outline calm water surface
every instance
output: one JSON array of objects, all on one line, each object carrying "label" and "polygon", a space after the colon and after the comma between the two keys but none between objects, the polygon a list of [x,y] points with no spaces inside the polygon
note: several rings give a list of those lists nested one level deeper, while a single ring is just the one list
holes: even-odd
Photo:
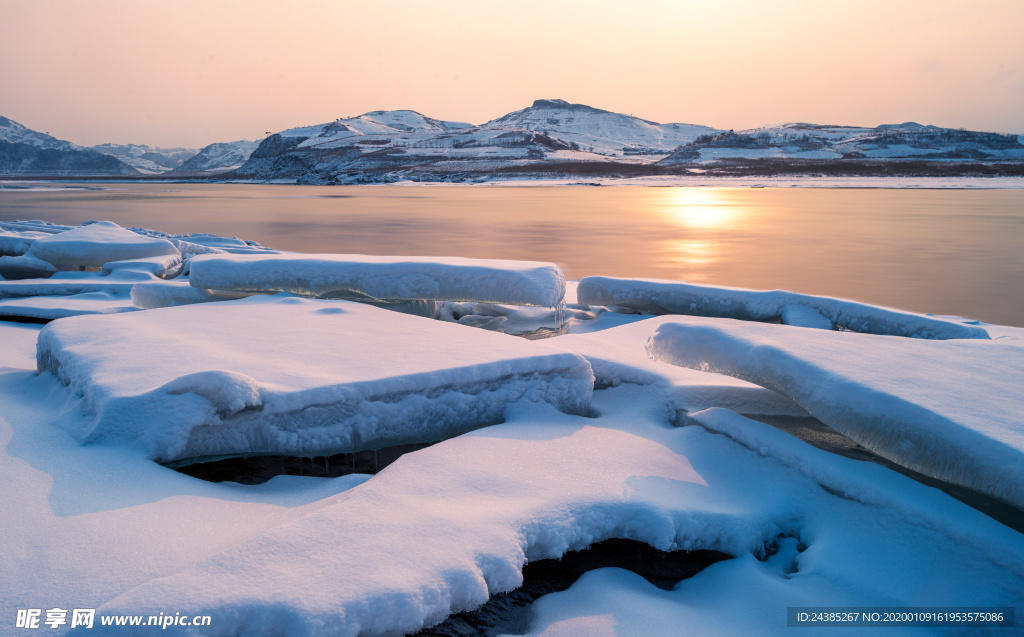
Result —
[{"label": "calm water surface", "polygon": [[762,289],[782,289],[847,298],[922,312],[957,315],[1024,327],[1024,190],[755,189],[742,188],[363,186],[341,187],[185,184],[115,184],[96,191],[55,186],[45,190],[0,190],[0,220],[43,219],[68,225],[99,218],[173,233],[208,232],[254,240],[271,247],[295,251],[480,257],[552,261],[561,265],[569,278],[597,275],[658,278]]}]

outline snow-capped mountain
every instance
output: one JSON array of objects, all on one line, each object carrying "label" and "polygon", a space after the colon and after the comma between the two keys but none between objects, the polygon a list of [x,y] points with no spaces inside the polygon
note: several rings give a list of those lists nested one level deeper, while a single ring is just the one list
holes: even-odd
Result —
[{"label": "snow-capped mountain", "polygon": [[607,155],[638,154],[665,154],[703,134],[716,133],[717,129],[705,126],[679,123],[661,124],[629,115],[607,111],[580,104],[572,104],[560,99],[534,101],[532,106],[513,112],[484,124],[483,128],[497,128],[541,131],[554,137],[573,142],[583,148]]},{"label": "snow-capped mountain", "polygon": [[38,148],[64,150],[77,150],[81,148],[67,141],[57,139],[46,133],[38,132],[8,118],[0,116],[0,141],[24,144]]},{"label": "snow-capped mountain", "polygon": [[177,147],[171,148],[162,148],[136,144],[117,144],[107,143],[90,147],[91,150],[114,156],[145,174],[160,174],[179,167],[183,162],[197,154],[198,149]]},{"label": "snow-capped mountain", "polygon": [[1016,136],[936,127],[907,122],[903,124],[883,125],[873,128],[816,125],[804,123],[792,123],[737,132],[730,131],[713,135],[703,135],[677,149],[669,156],[658,162],[662,167],[684,164],[712,163],[725,160],[748,159],[849,160],[853,159],[951,161],[1024,161],[1024,147]]},{"label": "snow-capped mountain", "polygon": [[47,176],[51,175],[68,176],[116,175],[125,176],[139,174],[137,170],[115,157],[78,146],[68,141],[56,139],[48,134],[38,132],[5,117],[0,117],[0,174]]},{"label": "snow-capped mountain", "polygon": [[334,183],[338,181],[378,181],[382,173],[411,170],[429,179],[447,179],[468,172],[525,168],[538,162],[601,162],[644,163],[664,157],[681,144],[717,130],[708,127],[683,124],[663,124],[559,100],[537,100],[532,106],[480,125],[434,119],[413,111],[376,111],[323,124],[289,129],[268,137],[233,176],[256,179],[295,179],[318,183]]},{"label": "snow-capped mountain", "polygon": [[[604,177],[673,174],[690,171],[765,174],[787,162],[785,171],[863,174],[857,166],[879,166],[878,162],[901,162],[894,170],[939,171],[946,175],[967,171],[979,174],[1019,174],[1024,167],[1024,136],[951,129],[911,122],[867,127],[789,123],[738,131],[677,123],[665,124],[558,99],[545,99],[480,125],[432,118],[412,110],[376,111],[324,123],[287,129],[258,142],[242,141],[212,144],[200,150],[107,144],[85,149],[0,117],[1,171],[19,174],[172,174],[176,176],[312,183],[376,183],[403,180],[440,181],[479,181],[501,176],[523,179],[554,176]],[[119,160],[115,163],[99,158],[56,156],[53,152],[97,152]]]},{"label": "snow-capped mountain", "polygon": [[609,176],[684,170],[691,165],[702,169],[768,160],[816,162],[825,170],[824,162],[843,161],[842,171],[860,161],[897,160],[956,163],[1024,161],[1024,147],[1015,136],[943,128],[911,122],[879,126],[875,128],[792,123],[741,131],[724,131],[704,126],[685,124],[664,124],[561,100],[537,100],[530,106],[477,126],[434,119],[413,111],[376,111],[323,124],[289,129],[267,138],[232,177],[260,180],[283,180],[307,183],[356,183],[401,180],[479,180],[497,173],[528,177],[555,174],[589,174]]},{"label": "snow-capped mountain", "polygon": [[180,173],[204,173],[215,174],[233,170],[239,167],[245,162],[261,142],[241,140],[232,142],[210,144],[174,168],[171,172]]}]

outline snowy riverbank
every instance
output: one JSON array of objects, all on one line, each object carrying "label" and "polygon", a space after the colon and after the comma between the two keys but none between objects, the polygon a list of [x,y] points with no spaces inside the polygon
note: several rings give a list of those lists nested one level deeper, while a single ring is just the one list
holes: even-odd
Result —
[{"label": "snowy riverbank", "polygon": [[[536,635],[609,634],[675,635],[683,625],[698,634],[786,634],[788,607],[1010,607],[1024,617],[1024,538],[1012,515],[1023,507],[1017,470],[1024,465],[1024,329],[918,314],[822,297],[596,277],[566,284],[557,265],[523,262],[280,254],[249,242],[207,235],[173,236],[103,224],[70,227],[30,222],[0,225],[0,274],[26,278],[0,281],[0,315],[26,322],[0,321],[0,483],[4,484],[0,530],[0,613],[8,632],[22,609],[95,609],[97,633],[125,633],[100,621],[121,616],[210,616],[210,626],[168,628],[183,634],[353,635],[415,632],[521,585],[523,566],[614,538],[639,541],[666,552],[712,550],[730,556],[665,589],[621,568],[593,568],[568,589],[541,597],[508,632]],[[255,485],[200,480],[166,466],[256,454],[323,458],[423,442],[378,473],[323,477],[280,475]],[[783,418],[832,428],[905,472],[827,452],[769,424]],[[1003,524],[977,510],[983,499],[1010,511]],[[924,473],[977,508],[903,474]],[[859,634],[858,629],[827,628],[822,635]],[[920,634],[953,633],[957,628],[919,628]],[[132,633],[162,633],[144,624]]]}]

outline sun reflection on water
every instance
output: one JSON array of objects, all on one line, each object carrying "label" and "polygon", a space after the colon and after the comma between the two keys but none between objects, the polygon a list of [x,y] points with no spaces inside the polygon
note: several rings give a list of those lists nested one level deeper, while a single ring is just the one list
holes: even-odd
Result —
[{"label": "sun reflection on water", "polygon": [[684,228],[696,230],[715,229],[726,229],[737,224],[743,216],[744,207],[735,205],[722,190],[698,188],[675,188],[666,190],[662,203],[662,209],[670,221]]},{"label": "sun reflection on water", "polygon": [[716,189],[692,188],[671,188],[658,193],[657,210],[669,224],[669,229],[675,236],[671,238],[664,238],[658,243],[660,250],[659,259],[661,266],[673,271],[673,276],[693,281],[706,279],[706,271],[726,257],[728,235],[739,229],[751,214],[750,208],[736,204],[736,198],[727,191]]}]

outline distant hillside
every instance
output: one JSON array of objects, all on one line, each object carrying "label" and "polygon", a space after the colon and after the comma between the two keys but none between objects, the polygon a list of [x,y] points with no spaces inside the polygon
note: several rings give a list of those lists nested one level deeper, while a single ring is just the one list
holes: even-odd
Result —
[{"label": "distant hillside", "polygon": [[719,131],[706,126],[687,124],[661,124],[629,115],[607,111],[580,104],[571,104],[563,100],[550,100],[536,100],[531,107],[510,113],[484,124],[482,128],[498,128],[537,131],[574,143],[582,148],[612,156],[633,154],[663,154],[691,141],[700,135]]},{"label": "distant hillside", "polygon": [[217,143],[206,146],[193,156],[174,168],[173,173],[220,173],[236,169],[242,165],[259,145],[259,142],[241,140],[233,142]]},{"label": "distant hillside", "polygon": [[1024,147],[1016,136],[927,126],[910,122],[898,125],[885,125],[874,128],[827,126],[798,123],[738,132],[729,131],[712,135],[704,135],[676,149],[672,154],[658,162],[659,166],[702,165],[744,159],[853,160],[858,159],[881,160],[917,160],[933,162],[994,161],[1024,161]]},{"label": "distant hillside", "polygon": [[776,171],[859,175],[898,172],[910,174],[1015,174],[1024,169],[1024,148],[1015,136],[949,129],[910,122],[873,128],[795,123],[736,132],[689,124],[665,124],[560,100],[536,100],[532,105],[477,126],[434,119],[413,111],[376,111],[327,123],[284,130],[265,139],[240,168],[224,177],[262,181],[309,183],[384,183],[401,180],[428,181],[482,181],[497,177],[535,178],[577,176],[639,176],[698,172],[702,174],[771,174]]},{"label": "distant hillside", "polygon": [[[0,174],[72,176],[88,174],[320,184],[390,183],[398,181],[477,182],[495,179],[604,178],[691,174],[712,175],[814,175],[879,176],[1024,175],[1024,136],[944,128],[912,122],[866,127],[793,123],[747,130],[721,130],[696,124],[662,123],[557,99],[544,99],[480,125],[437,119],[412,110],[374,111],[315,125],[292,128],[270,135],[260,142],[241,141],[212,144],[200,150],[107,144],[85,149],[0,117],[0,143],[8,144]],[[99,150],[111,159],[85,154]]]},{"label": "distant hillside", "polygon": [[63,150],[55,148],[43,148],[29,144],[0,141],[0,175],[49,176],[127,176],[141,174],[136,170],[115,157],[90,150]]},{"label": "distant hillside", "polygon": [[145,174],[160,174],[178,168],[182,163],[196,155],[200,151],[196,149],[176,147],[172,148],[163,148],[134,144],[117,144],[108,143],[93,146],[89,149],[109,155],[114,156]]},{"label": "distant hillside", "polygon": [[48,134],[32,130],[19,123],[5,117],[0,116],[0,141],[24,144],[40,148],[49,148],[61,150],[75,150],[80,148],[68,141],[56,139]]},{"label": "distant hillside", "polygon": [[68,141],[56,139],[48,134],[35,131],[6,117],[0,117],[0,175],[63,176],[104,176],[117,175],[121,176],[138,175],[138,171],[115,157],[80,147]]},{"label": "distant hillside", "polygon": [[327,123],[285,130],[269,137],[231,177],[259,180],[293,180],[305,183],[365,183],[410,178],[438,181],[461,181],[470,177],[476,179],[489,172],[550,162],[566,161],[644,163],[666,156],[679,145],[716,129],[686,124],[663,124],[559,100],[537,100],[533,105],[479,126],[431,118],[414,111],[376,111]]}]

